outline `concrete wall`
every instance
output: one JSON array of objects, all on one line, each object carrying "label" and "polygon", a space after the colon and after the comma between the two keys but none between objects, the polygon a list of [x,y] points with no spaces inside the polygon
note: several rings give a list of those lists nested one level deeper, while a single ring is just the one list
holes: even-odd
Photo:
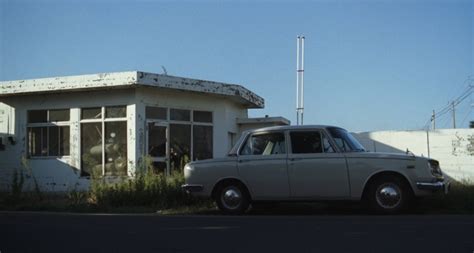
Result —
[{"label": "concrete wall", "polygon": [[[9,189],[14,171],[18,171],[23,170],[26,174],[27,180],[25,186],[30,189],[33,187],[32,176],[34,176],[40,185],[41,190],[48,191],[65,191],[73,189],[86,189],[89,185],[89,181],[85,178],[80,177],[81,156],[80,145],[80,108],[89,107],[95,107],[119,105],[127,105],[128,117],[133,112],[130,107],[135,101],[135,93],[133,89],[126,90],[102,91],[97,91],[66,93],[43,95],[34,95],[16,96],[7,98],[3,97],[0,101],[14,108],[15,118],[14,135],[16,139],[16,143],[7,145],[5,150],[0,152],[0,190]],[[27,159],[27,110],[57,109],[71,108],[70,121],[70,155],[68,156],[53,158],[35,158]],[[129,133],[134,133],[134,117],[128,119],[127,129]],[[133,134],[128,137],[128,145],[131,146],[135,145],[135,138]],[[129,164],[134,162],[134,156],[129,155],[128,160]]]},{"label": "concrete wall", "polygon": [[371,151],[382,152],[406,152],[407,149],[416,155],[430,157],[439,160],[442,170],[450,177],[456,180],[467,180],[474,183],[474,129],[442,129],[433,131],[385,131],[357,133],[353,135],[363,144],[365,148]]}]

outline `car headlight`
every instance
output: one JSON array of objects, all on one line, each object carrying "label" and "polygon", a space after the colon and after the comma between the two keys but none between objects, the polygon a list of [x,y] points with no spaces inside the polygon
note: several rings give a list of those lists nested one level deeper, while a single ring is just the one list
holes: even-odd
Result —
[{"label": "car headlight", "polygon": [[194,167],[191,165],[190,164],[186,164],[184,168],[184,174],[185,178],[189,178],[194,170]]},{"label": "car headlight", "polygon": [[439,162],[435,160],[430,159],[429,161],[428,159],[428,166],[432,175],[435,177],[442,177],[443,175],[439,165]]}]

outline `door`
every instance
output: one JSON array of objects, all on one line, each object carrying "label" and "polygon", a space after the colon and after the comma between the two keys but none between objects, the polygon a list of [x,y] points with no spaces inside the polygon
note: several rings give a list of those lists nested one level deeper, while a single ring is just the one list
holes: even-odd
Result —
[{"label": "door", "polygon": [[288,167],[291,192],[291,197],[295,199],[344,199],[349,198],[349,186],[348,173],[345,156],[341,153],[337,153],[329,141],[324,132],[315,130],[306,130],[302,131],[293,131],[289,133],[291,147],[291,152],[288,156]]},{"label": "door", "polygon": [[258,200],[289,199],[289,190],[287,164],[287,150],[284,132],[270,132],[268,133],[260,133],[249,136],[238,157],[238,168],[240,174],[246,182],[252,195],[253,199]]},{"label": "door", "polygon": [[147,153],[151,158],[153,165],[154,171],[158,173],[162,173],[169,174],[169,137],[168,124],[156,121],[147,121],[147,137],[146,141]]}]

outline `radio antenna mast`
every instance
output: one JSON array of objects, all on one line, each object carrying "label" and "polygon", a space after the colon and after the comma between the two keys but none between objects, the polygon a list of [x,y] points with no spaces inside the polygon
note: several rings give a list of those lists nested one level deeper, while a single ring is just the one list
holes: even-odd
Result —
[{"label": "radio antenna mast", "polygon": [[305,37],[301,35],[297,37],[297,51],[296,82],[296,105],[297,121],[297,125],[303,125],[304,103],[304,45]]}]

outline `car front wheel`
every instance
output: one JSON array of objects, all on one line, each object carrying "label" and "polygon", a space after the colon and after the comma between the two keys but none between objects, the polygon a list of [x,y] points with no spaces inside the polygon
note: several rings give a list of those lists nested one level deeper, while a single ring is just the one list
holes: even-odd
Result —
[{"label": "car front wheel", "polygon": [[378,213],[389,214],[393,214],[398,213],[406,209],[411,201],[412,197],[412,194],[409,187],[410,187],[402,178],[393,176],[382,176],[373,181],[368,190],[367,200],[370,208],[374,211]]},{"label": "car front wheel", "polygon": [[218,194],[216,197],[216,201],[217,205],[221,211],[227,214],[241,214],[245,212],[248,208],[250,203],[249,204],[249,199],[248,195],[245,190],[244,187],[238,184],[230,184],[222,186],[219,190]]}]

